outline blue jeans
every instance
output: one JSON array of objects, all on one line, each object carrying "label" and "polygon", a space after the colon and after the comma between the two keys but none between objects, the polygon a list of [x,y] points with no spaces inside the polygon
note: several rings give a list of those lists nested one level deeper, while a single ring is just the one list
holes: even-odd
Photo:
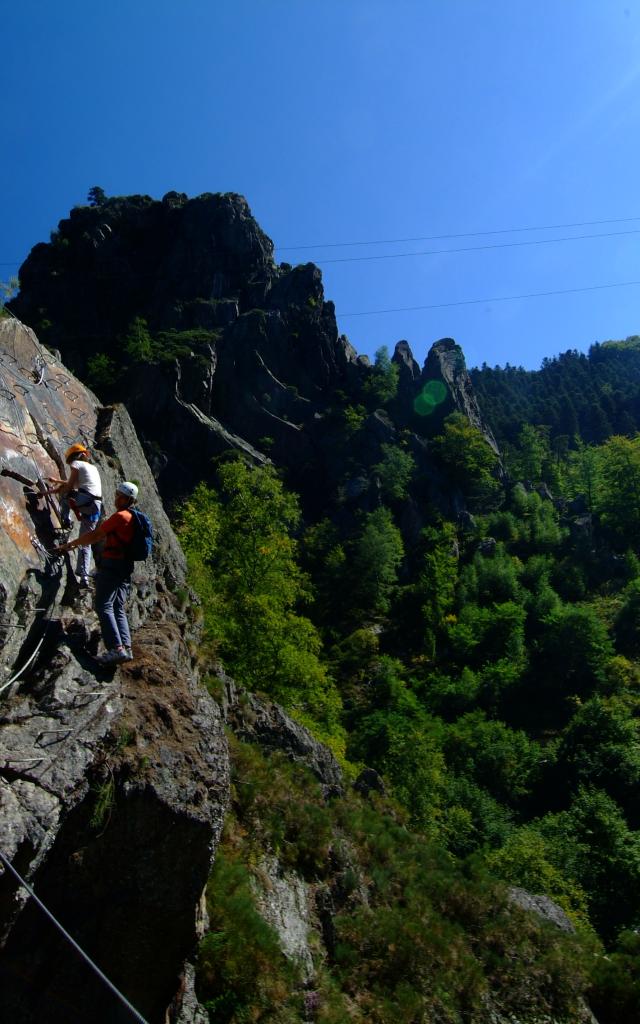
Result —
[{"label": "blue jeans", "polygon": [[[89,576],[91,560],[91,545],[83,545],[78,548],[76,567],[76,575],[82,579],[86,580]],[[80,537],[91,531],[97,526],[100,516],[100,512],[90,516],[82,516],[80,520],[79,533]]]},{"label": "blue jeans", "polygon": [[130,593],[132,567],[130,562],[126,563],[114,559],[115,564],[111,566],[108,559],[103,559],[96,578],[95,609],[99,618],[104,644],[108,651],[120,646],[131,647],[130,629],[125,611],[125,605]]}]

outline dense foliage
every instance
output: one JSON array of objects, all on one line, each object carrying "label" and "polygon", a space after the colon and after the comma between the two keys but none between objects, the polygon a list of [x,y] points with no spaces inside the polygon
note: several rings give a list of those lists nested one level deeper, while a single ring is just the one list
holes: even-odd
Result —
[{"label": "dense foliage", "polygon": [[[471,374],[482,414],[495,433],[503,458],[476,425],[462,354],[447,338],[420,371],[407,348],[357,361],[337,333],[333,305],[324,301],[320,273],[312,264],[275,267],[272,248],[239,195],[109,197],[96,185],[87,198],[27,260],[12,308],[96,388],[103,401],[132,401],[156,379],[164,388],[203,374],[214,389],[197,413],[219,415],[227,428],[287,471],[220,459],[212,465],[198,449],[180,479],[204,479],[179,511],[180,532],[203,617],[202,672],[220,660],[239,683],[278,701],[335,751],[350,780],[366,765],[381,775],[389,799],[327,801],[305,774],[236,744],[233,812],[209,888],[210,929],[201,949],[197,988],[214,1024],[264,1022],[483,1024],[494,1018],[578,1024],[578,993],[586,987],[601,1024],[626,1024],[640,1019],[640,557],[640,337],[546,359],[539,371],[484,366]],[[283,873],[293,869],[317,894],[323,935],[314,956],[316,989],[310,991],[258,908],[257,895],[270,857]],[[566,939],[513,909],[505,895],[508,884],[553,898],[578,928],[578,939]],[[166,450],[167,468],[160,480],[174,500],[184,495],[170,463],[187,455],[143,417],[147,444]],[[15,286],[0,286],[0,315]]]},{"label": "dense foliage", "polygon": [[[407,548],[401,528],[402,500],[381,488],[377,507],[348,521],[303,524],[296,501],[271,468],[250,468],[240,461],[220,465],[216,488],[201,486],[182,510],[182,537],[203,603],[207,636],[237,679],[278,699],[326,739],[355,769],[364,763],[380,772],[405,814],[413,833],[448,851],[449,858],[470,859],[495,878],[553,898],[587,935],[592,927],[613,950],[620,935],[640,924],[640,664],[640,564],[634,550],[640,542],[637,493],[640,477],[640,439],[614,436],[598,447],[579,446],[555,459],[545,432],[521,430],[512,461],[528,468],[527,483],[498,483],[495,456],[468,421],[454,413],[431,444],[434,460],[476,511],[461,525],[431,514],[417,543]],[[336,957],[334,977],[358,994],[380,989],[367,1005],[368,1020],[413,1019],[426,994],[397,990],[398,977],[419,975],[418,962],[435,954],[416,941],[422,925],[394,922],[394,911],[386,905],[377,922],[362,908],[344,920],[345,951]],[[452,982],[438,1010],[442,1020],[457,1020],[454,1000],[476,1000],[482,988],[477,962],[469,961],[464,997]],[[637,994],[613,968],[596,972],[593,992],[616,987],[616,1003],[637,1005]],[[395,979],[385,976],[376,937],[409,956]],[[310,846],[313,871],[322,875],[326,826]],[[411,884],[415,907],[428,898],[427,874]],[[636,955],[628,940],[622,940],[616,964]],[[233,891],[245,891],[226,862]],[[442,942],[454,942],[446,926]]]},{"label": "dense foliage", "polygon": [[220,495],[203,483],[182,509],[180,535],[191,569],[193,580],[204,600],[206,638],[218,651],[237,681],[254,690],[265,692],[313,724],[316,731],[340,753],[344,747],[340,722],[341,700],[329,673],[318,657],[321,646],[320,635],[310,620],[299,612],[298,606],[309,597],[307,576],[301,570],[295,557],[297,544],[291,533],[299,526],[300,514],[297,500],[285,491],[271,467],[256,472],[239,460],[220,467]]},{"label": "dense foliage", "polygon": [[613,434],[632,434],[640,428],[640,337],[633,336],[624,340],[592,345],[587,355],[570,350],[555,358],[543,360],[540,371],[529,371],[509,365],[491,368],[485,364],[479,369],[472,371],[472,380],[484,414],[501,442],[514,443],[522,423],[546,427],[552,439],[580,437],[587,443],[600,443]]},{"label": "dense foliage", "polygon": [[[199,996],[216,1024],[258,1021],[268,1024],[293,1024],[305,1020],[326,1024],[406,1024],[428,1020],[448,1024],[484,1024],[495,1008],[525,1023],[542,1017],[568,1024],[580,1017],[580,995],[587,982],[585,966],[599,949],[591,937],[566,935],[518,909],[478,862],[461,867],[439,847],[408,830],[396,807],[379,797],[374,806],[351,795],[327,803],[317,782],[278,754],[266,760],[256,749],[233,741],[232,808],[208,888],[209,930],[201,945],[197,983]],[[302,966],[284,957],[276,930],[266,923],[260,907],[269,897],[274,858],[285,886],[301,878],[317,894],[318,907],[332,905],[332,920],[325,919],[324,938],[327,951],[310,988]]]}]

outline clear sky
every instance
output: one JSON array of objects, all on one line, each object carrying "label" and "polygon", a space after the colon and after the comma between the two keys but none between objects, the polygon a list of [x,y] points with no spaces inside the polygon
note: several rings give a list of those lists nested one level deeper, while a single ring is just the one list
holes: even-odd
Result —
[{"label": "clear sky", "polygon": [[[295,262],[312,259],[322,265],[326,296],[335,300],[340,328],[361,353],[407,338],[420,362],[435,339],[452,335],[464,347],[468,365],[509,363],[537,368],[544,356],[640,332],[640,285],[538,298],[353,317],[348,313],[554,291],[640,279],[640,130],[640,0],[193,0],[19,0],[0,0],[2,128],[0,135],[0,263],[23,259],[97,183],[109,194],[232,191],[245,194],[259,223],[277,244],[277,259]],[[323,249],[319,243],[396,239],[617,219],[626,222],[532,232]],[[327,260],[625,231],[612,237],[394,259],[323,263]],[[0,279],[18,268],[0,265]]]}]

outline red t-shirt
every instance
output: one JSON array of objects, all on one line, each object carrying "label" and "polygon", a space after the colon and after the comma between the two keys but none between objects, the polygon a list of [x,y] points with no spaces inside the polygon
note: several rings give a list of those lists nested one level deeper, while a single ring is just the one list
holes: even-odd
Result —
[{"label": "red t-shirt", "polygon": [[129,510],[125,509],[112,514],[103,524],[103,528],[107,533],[105,544],[102,553],[102,559],[123,559],[125,555],[125,548],[132,541],[134,533],[133,516]]}]

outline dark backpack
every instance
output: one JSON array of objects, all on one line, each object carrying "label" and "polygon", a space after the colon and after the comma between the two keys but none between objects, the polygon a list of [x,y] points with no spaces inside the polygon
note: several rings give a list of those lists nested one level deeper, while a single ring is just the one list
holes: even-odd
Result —
[{"label": "dark backpack", "polygon": [[129,510],[132,514],[132,521],[134,528],[133,538],[127,547],[127,555],[133,561],[141,561],[146,560],[151,553],[153,545],[153,530],[151,522],[147,515],[137,508],[130,508]]}]

